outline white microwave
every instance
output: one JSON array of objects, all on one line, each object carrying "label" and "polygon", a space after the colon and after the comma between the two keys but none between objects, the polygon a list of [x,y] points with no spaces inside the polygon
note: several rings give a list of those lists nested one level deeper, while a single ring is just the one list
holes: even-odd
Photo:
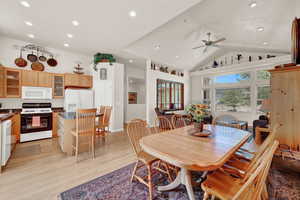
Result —
[{"label": "white microwave", "polygon": [[22,89],[22,99],[52,99],[52,88],[40,87],[27,87],[23,86]]}]

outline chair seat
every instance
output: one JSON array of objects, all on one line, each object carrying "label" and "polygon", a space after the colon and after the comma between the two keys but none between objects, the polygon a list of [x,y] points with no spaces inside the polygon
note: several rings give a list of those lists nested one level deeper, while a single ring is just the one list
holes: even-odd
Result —
[{"label": "chair seat", "polygon": [[235,178],[219,170],[218,170],[208,175],[206,180],[201,184],[202,189],[207,192],[215,194],[218,197],[222,197],[222,199],[226,199],[231,200],[234,196],[240,189],[244,183],[243,184],[242,179],[238,178]]},{"label": "chair seat", "polygon": [[[81,136],[85,136],[94,134],[92,130],[83,130],[79,132],[78,135]],[[71,132],[72,135],[76,136],[77,134],[76,129],[72,129]]]},{"label": "chair seat", "polygon": [[150,164],[154,162],[159,160],[159,159],[143,151],[139,152],[137,156],[140,161],[146,164]]},{"label": "chair seat", "polygon": [[104,124],[102,123],[96,122],[95,125],[96,128],[104,128],[109,126],[109,124],[105,123]]}]

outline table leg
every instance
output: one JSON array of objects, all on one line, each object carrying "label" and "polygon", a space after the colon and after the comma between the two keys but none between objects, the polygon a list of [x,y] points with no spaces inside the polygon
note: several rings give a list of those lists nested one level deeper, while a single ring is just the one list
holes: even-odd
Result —
[{"label": "table leg", "polygon": [[195,200],[195,198],[192,186],[191,172],[184,168],[181,168],[181,169],[176,178],[173,182],[168,185],[164,186],[159,186],[158,189],[160,191],[165,191],[172,190],[176,188],[181,184],[185,185],[187,190],[188,195],[190,200]]}]

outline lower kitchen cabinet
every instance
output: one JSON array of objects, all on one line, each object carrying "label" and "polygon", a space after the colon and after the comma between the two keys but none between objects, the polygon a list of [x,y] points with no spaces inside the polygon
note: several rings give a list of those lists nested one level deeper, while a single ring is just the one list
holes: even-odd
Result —
[{"label": "lower kitchen cabinet", "polygon": [[21,117],[20,119],[20,114],[15,114],[12,118],[12,127],[11,131],[12,129],[11,141],[12,147],[11,149],[13,150],[16,144],[20,139],[20,125],[21,121],[20,123]]},{"label": "lower kitchen cabinet", "polygon": [[57,137],[58,133],[57,135],[58,129],[58,114],[57,112],[53,112],[52,119],[52,124],[53,122],[52,129],[52,135],[53,139],[55,137]]}]

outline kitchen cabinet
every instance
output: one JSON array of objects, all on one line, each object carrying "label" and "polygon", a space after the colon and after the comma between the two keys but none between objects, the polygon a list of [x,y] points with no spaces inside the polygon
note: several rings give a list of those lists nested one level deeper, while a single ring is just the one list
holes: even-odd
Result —
[{"label": "kitchen cabinet", "polygon": [[53,74],[53,79],[52,77],[53,85],[52,84],[53,91],[53,98],[63,98],[64,96],[64,75],[62,74]]},{"label": "kitchen cabinet", "polygon": [[93,78],[92,80],[92,76],[86,75],[80,75],[79,84],[81,87],[90,88],[91,88],[93,83],[92,82]]},{"label": "kitchen cabinet", "polygon": [[53,112],[52,115],[53,113],[52,118],[52,137],[57,137],[58,127],[58,112]]},{"label": "kitchen cabinet", "polygon": [[19,142],[20,138],[20,130],[21,120],[19,112],[18,114],[15,114],[12,118],[12,127],[11,131],[12,129],[11,142],[11,150],[13,150],[18,140]]},{"label": "kitchen cabinet", "polygon": [[0,67],[0,98],[3,97],[5,97],[5,81],[6,83],[5,74],[5,68],[1,66]]},{"label": "kitchen cabinet", "polygon": [[38,86],[38,73],[37,71],[29,70],[22,70],[22,86],[30,86],[34,87]]},{"label": "kitchen cabinet", "polygon": [[65,87],[69,87],[86,88],[91,88],[92,86],[92,76],[86,75],[82,75],[66,73],[64,79],[65,77]]},{"label": "kitchen cabinet", "polygon": [[6,79],[5,86],[5,96],[8,98],[20,98],[21,96],[21,71],[16,69],[12,69],[6,68],[5,71],[5,81]]},{"label": "kitchen cabinet", "polygon": [[52,74],[47,72],[38,72],[38,87],[46,87],[51,88],[52,86]]}]

